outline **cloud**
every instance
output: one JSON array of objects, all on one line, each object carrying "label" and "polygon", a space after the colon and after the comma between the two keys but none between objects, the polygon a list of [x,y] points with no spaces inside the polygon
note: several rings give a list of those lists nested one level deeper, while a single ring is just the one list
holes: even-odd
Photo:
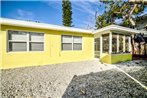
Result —
[{"label": "cloud", "polygon": [[[75,10],[75,13],[73,12],[75,19],[75,21],[80,21],[79,27],[81,28],[88,29],[95,29],[95,24],[96,20],[95,17],[96,11],[99,12],[98,9],[100,2],[99,4],[98,0],[90,0],[86,1],[82,0],[75,1],[77,0],[73,0],[72,3],[72,7],[74,12]],[[80,20],[81,17],[85,18],[81,20],[84,20],[82,21],[81,21]]]},{"label": "cloud", "polygon": [[13,16],[16,18],[22,20],[34,20],[35,16],[33,12],[32,14],[32,12],[20,9],[18,9],[16,15],[17,16]]},{"label": "cloud", "polygon": [[84,20],[81,25],[81,28],[94,30],[95,28],[95,22],[96,22],[94,17],[90,16],[88,16],[85,22]]},{"label": "cloud", "polygon": [[54,9],[59,10],[63,9],[62,8],[62,1],[60,0],[54,0],[56,1],[50,0],[46,0],[44,1],[40,1],[45,4],[46,4]]},{"label": "cloud", "polygon": [[73,7],[72,8],[78,11],[89,14],[90,15],[95,15],[95,13],[96,9],[93,9],[91,2],[87,1],[84,1],[80,0],[78,1],[72,1],[72,5]]}]

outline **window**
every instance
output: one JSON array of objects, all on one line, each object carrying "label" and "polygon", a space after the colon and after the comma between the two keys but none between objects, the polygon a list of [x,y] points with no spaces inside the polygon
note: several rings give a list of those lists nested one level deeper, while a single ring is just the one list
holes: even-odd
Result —
[{"label": "window", "polygon": [[62,38],[62,50],[72,50],[72,36],[68,35],[63,35]]},{"label": "window", "polygon": [[25,32],[21,31],[15,31],[9,30],[8,33],[8,51],[43,51],[44,49],[44,34],[40,33]]},{"label": "window", "polygon": [[31,51],[43,51],[44,49],[44,38],[43,34],[39,33],[30,33],[30,37],[29,41],[30,39],[29,46],[30,46],[29,49]]},{"label": "window", "polygon": [[73,50],[82,50],[82,37],[77,36],[73,36]]},{"label": "window", "polygon": [[66,35],[62,35],[62,50],[82,50],[82,37],[78,36]]}]

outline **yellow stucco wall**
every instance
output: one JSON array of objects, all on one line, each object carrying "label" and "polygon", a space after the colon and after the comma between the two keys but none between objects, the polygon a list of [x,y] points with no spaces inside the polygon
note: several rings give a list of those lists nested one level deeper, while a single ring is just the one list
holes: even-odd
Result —
[{"label": "yellow stucco wall", "polygon": [[102,53],[100,56],[100,61],[106,63],[111,64],[111,55],[110,55],[107,53]]},{"label": "yellow stucco wall", "polygon": [[[43,65],[60,63],[71,62],[87,60],[93,59],[94,57],[94,44],[93,46],[94,40],[94,36],[90,34],[86,34],[70,32],[57,31],[49,30],[38,29],[28,28],[21,27],[7,26],[2,25],[1,33],[0,35],[2,35],[2,49],[1,47],[2,55],[2,69],[12,68],[25,67],[30,66],[34,66]],[[44,34],[44,40],[45,38],[44,47],[45,45],[44,51],[40,52],[7,52],[7,30],[18,30],[22,31],[39,32],[43,32]],[[83,49],[78,51],[71,51],[73,50],[67,51],[62,51],[61,48],[61,35],[63,34],[74,35],[78,36],[82,36],[82,41],[83,41],[82,45]],[[1,51],[0,53],[1,55]]]},{"label": "yellow stucco wall", "polygon": [[100,61],[106,63],[110,64],[119,63],[119,62],[132,60],[132,54],[127,53],[125,54],[109,54],[103,53],[102,55],[101,53],[100,60]]},{"label": "yellow stucco wall", "polygon": [[127,61],[132,60],[132,54],[127,53],[125,54],[112,54],[111,57],[111,62],[112,64],[124,61]]}]

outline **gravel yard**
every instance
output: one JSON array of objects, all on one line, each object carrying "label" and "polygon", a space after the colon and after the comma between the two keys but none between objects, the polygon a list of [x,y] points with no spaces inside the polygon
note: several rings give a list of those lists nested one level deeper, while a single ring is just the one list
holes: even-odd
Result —
[{"label": "gravel yard", "polygon": [[[52,65],[42,66],[32,67],[20,68],[4,70],[1,70],[2,74],[1,75],[2,90],[1,88],[2,96],[2,98],[62,98],[95,98],[95,97],[102,98],[129,98],[140,98],[146,98],[147,94],[146,90],[132,80],[124,74],[116,69],[115,70],[115,66],[107,64],[102,64],[97,60],[92,60],[90,61],[86,61],[71,63],[58,64]],[[131,61],[132,63],[128,62],[117,64],[116,65],[127,72],[140,80],[146,85],[147,81],[147,71],[145,66],[139,67],[141,66],[137,66],[133,68],[131,66],[135,63]],[[128,67],[127,63],[130,63],[129,67],[129,71],[127,68]],[[147,61],[143,64],[146,65]],[[139,76],[135,76],[139,74],[140,72]],[[133,73],[134,71],[136,75]]]},{"label": "gravel yard", "polygon": [[57,64],[53,65],[41,66],[34,67],[20,68],[4,70],[2,70],[2,97],[5,98],[51,98],[49,97],[53,98],[62,97],[65,91],[72,79],[74,75],[81,75],[88,74],[92,72],[94,73],[97,72],[105,70],[109,70],[109,69],[113,68],[113,67],[109,65],[105,65],[101,64],[98,60],[93,60],[91,61],[87,61],[71,63]]}]

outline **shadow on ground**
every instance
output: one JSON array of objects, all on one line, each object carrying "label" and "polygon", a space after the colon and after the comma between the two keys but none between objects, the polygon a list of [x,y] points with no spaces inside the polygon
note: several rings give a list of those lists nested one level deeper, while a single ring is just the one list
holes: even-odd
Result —
[{"label": "shadow on ground", "polygon": [[130,75],[135,78],[139,81],[146,86],[147,86],[147,60],[135,60],[131,61],[125,62],[118,64],[114,64],[126,72]]},{"label": "shadow on ground", "polygon": [[86,75],[74,76],[67,88],[62,97],[63,98],[147,98],[147,94],[146,90],[139,85],[128,77],[123,73],[122,73],[115,69],[111,69],[113,70],[109,70],[101,72],[95,73],[91,73]]}]

